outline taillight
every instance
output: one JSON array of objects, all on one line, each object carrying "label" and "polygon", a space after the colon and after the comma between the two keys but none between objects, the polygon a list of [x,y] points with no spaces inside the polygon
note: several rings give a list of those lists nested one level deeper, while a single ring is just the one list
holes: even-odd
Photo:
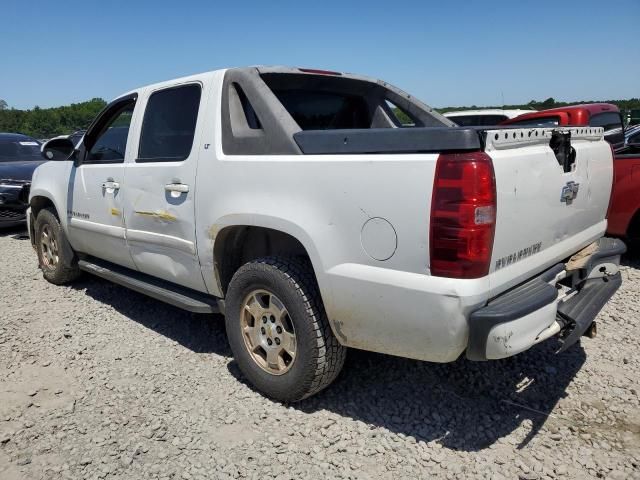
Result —
[{"label": "taillight", "polygon": [[490,157],[484,152],[441,154],[437,161],[432,199],[430,226],[430,265],[431,275],[456,278],[477,278],[488,275],[493,245],[496,217],[496,191],[493,165]]}]

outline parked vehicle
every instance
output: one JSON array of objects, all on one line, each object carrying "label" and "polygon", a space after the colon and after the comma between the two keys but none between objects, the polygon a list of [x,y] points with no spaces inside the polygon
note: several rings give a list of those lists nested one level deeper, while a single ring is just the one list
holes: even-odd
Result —
[{"label": "parked vehicle", "polygon": [[25,135],[12,133],[0,133],[0,228],[17,226],[25,223],[30,183],[33,172],[43,161],[40,152],[40,143],[36,140]]},{"label": "parked vehicle", "polygon": [[[52,160],[37,169],[30,193],[30,233],[44,277],[54,284],[68,283],[84,270],[193,312],[223,312],[232,352],[242,372],[257,389],[281,401],[298,401],[328,386],[342,369],[347,346],[434,362],[452,362],[465,352],[472,361],[510,357],[556,335],[565,350],[586,333],[594,333],[593,319],[622,281],[617,265],[625,243],[603,237],[612,180],[612,154],[601,129],[570,129],[572,136],[549,129],[490,129],[460,128],[413,97],[384,82],[350,74],[283,67],[256,67],[215,71],[140,88],[117,98],[95,119],[77,148],[67,139],[51,140],[42,150]],[[415,127],[402,127],[393,108],[410,117]]]},{"label": "parked vehicle", "polygon": [[529,112],[535,112],[535,110],[513,109],[509,110],[503,109],[480,109],[476,110],[469,110],[455,111],[444,113],[444,116],[448,118],[460,126],[495,126],[506,120],[510,119]]},{"label": "parked vehicle", "polygon": [[623,148],[616,150],[614,157],[614,163],[615,181],[608,216],[608,234],[625,238],[636,248],[640,247],[640,129],[632,126],[625,134],[626,141]]},{"label": "parked vehicle", "polygon": [[521,126],[562,126],[567,125],[591,127],[596,126],[605,128],[605,139],[610,142],[614,151],[614,183],[608,217],[607,235],[622,237],[636,244],[640,238],[640,165],[640,131],[635,127],[624,129],[621,115],[616,105],[606,104],[586,104],[557,108],[519,116],[512,120],[503,122],[502,125]]},{"label": "parked vehicle", "polygon": [[624,135],[622,134],[623,118],[617,106],[604,103],[594,103],[562,107],[524,114],[501,123],[504,126],[535,127],[580,126],[600,127],[604,128],[606,140],[616,148],[622,147],[624,142]]}]

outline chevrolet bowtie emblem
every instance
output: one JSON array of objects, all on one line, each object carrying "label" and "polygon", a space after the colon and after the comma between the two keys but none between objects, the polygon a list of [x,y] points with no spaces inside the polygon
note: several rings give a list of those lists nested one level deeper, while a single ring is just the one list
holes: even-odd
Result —
[{"label": "chevrolet bowtie emblem", "polygon": [[572,181],[570,181],[562,188],[561,197],[560,201],[569,205],[577,198],[578,193],[580,184]]}]

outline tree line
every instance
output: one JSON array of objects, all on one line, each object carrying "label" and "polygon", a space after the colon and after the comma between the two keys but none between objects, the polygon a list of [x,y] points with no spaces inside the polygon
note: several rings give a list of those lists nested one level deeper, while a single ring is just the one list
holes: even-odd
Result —
[{"label": "tree line", "polygon": [[94,98],[89,101],[51,108],[43,108],[35,107],[29,110],[10,109],[4,100],[0,100],[0,132],[20,133],[37,138],[50,138],[54,136],[72,133],[77,130],[85,129],[106,104],[102,98]]},{"label": "tree line", "polygon": [[593,103],[607,103],[616,105],[624,115],[632,110],[640,109],[640,98],[633,98],[625,100],[591,100],[572,102],[563,102],[557,101],[552,97],[550,97],[542,101],[531,100],[528,104],[521,104],[494,106],[488,106],[478,107],[475,105],[468,107],[446,107],[436,109],[441,113],[463,110],[492,108],[496,109],[524,109],[543,110],[562,107],[570,105]]},{"label": "tree line", "polygon": [[[94,98],[89,101],[51,108],[43,108],[35,107],[29,110],[21,110],[9,107],[6,101],[0,99],[0,132],[22,133],[37,138],[50,138],[57,135],[69,134],[77,130],[85,129],[106,104],[105,100],[98,98]],[[559,102],[551,97],[543,101],[533,100],[526,104],[477,107],[475,106],[436,108],[441,113],[452,111],[483,108],[528,109],[542,110],[581,103],[594,103],[594,101],[570,102]],[[640,99],[634,98],[625,100],[606,100],[602,102],[615,104],[624,114],[633,109],[640,109]],[[400,111],[396,111],[400,121],[411,121]]]}]

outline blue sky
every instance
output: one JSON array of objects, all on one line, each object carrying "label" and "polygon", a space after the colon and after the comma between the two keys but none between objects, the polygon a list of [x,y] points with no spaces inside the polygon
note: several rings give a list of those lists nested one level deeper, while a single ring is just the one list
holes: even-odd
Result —
[{"label": "blue sky", "polygon": [[485,105],[522,102],[551,96],[562,101],[640,97],[640,56],[636,44],[640,20],[640,0],[590,1],[475,1],[355,2],[326,0],[319,2],[298,1],[226,2],[202,1],[77,1],[3,0],[0,18],[0,45],[4,46],[0,70],[0,97],[16,108],[49,107],[100,97],[110,99],[124,91],[149,83],[218,68],[262,64],[299,66],[340,70],[382,78],[411,93],[433,106]]}]

